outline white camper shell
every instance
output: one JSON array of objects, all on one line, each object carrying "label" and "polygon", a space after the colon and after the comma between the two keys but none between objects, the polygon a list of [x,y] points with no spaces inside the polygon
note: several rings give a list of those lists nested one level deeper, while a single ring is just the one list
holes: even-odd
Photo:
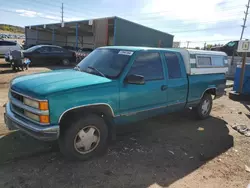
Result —
[{"label": "white camper shell", "polygon": [[204,74],[227,73],[228,71],[228,59],[227,54],[223,52],[211,51],[200,50],[188,49],[177,49],[177,48],[174,50],[178,51],[182,54],[183,60],[185,64],[187,74],[191,75]]}]

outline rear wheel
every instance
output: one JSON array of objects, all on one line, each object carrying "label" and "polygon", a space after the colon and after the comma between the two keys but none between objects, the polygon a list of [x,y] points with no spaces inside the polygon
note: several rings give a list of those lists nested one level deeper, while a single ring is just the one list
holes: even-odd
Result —
[{"label": "rear wheel", "polygon": [[105,152],[107,147],[108,134],[108,130],[107,126],[102,118],[94,114],[90,114],[82,118],[75,122],[72,122],[66,130],[62,131],[59,140],[59,144],[61,152],[67,157],[71,159],[87,160],[88,159],[99,155]]},{"label": "rear wheel", "polygon": [[209,117],[210,115],[210,113],[212,109],[212,96],[209,94],[204,94],[204,95],[201,100],[198,106],[195,108],[194,109],[196,113],[198,118],[201,119],[205,119]]},{"label": "rear wheel", "polygon": [[63,58],[62,63],[64,66],[69,66],[70,65],[70,61],[68,59],[64,59]]}]

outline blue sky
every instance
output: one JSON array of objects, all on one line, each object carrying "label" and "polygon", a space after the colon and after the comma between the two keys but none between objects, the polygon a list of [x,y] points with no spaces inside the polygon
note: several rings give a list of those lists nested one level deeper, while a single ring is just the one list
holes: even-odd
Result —
[{"label": "blue sky", "polygon": [[[239,40],[241,29],[240,25],[242,25],[245,8],[248,0],[191,0],[187,1],[183,0],[117,0],[76,0],[72,1],[62,0],[14,0],[8,1],[4,0],[0,0],[0,23],[4,23],[21,26],[59,22],[61,18],[61,3],[64,3],[64,19],[68,21],[111,16],[119,16],[132,21],[166,32],[173,34],[175,41],[181,41],[182,46],[186,46],[186,41],[191,41],[190,46],[202,46],[205,41],[208,43],[224,43],[231,40]],[[245,31],[244,38],[250,38],[250,18],[247,22],[248,27]]]}]

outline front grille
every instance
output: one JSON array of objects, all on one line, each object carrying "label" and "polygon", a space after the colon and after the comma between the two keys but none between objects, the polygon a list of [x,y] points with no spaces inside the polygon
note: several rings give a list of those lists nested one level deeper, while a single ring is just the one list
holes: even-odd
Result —
[{"label": "front grille", "polygon": [[12,91],[11,92],[11,96],[16,99],[22,102],[23,102],[23,96],[18,94],[19,93],[16,93]]},{"label": "front grille", "polygon": [[19,114],[24,115],[24,109],[21,108],[13,104],[12,105],[12,111],[15,113]]}]

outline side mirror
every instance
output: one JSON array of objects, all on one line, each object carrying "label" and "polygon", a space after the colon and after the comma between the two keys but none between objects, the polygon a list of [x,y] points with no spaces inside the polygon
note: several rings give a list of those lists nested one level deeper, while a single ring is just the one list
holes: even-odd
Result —
[{"label": "side mirror", "polygon": [[139,75],[131,74],[133,75],[129,75],[125,78],[125,82],[131,84],[141,85],[145,84],[145,81],[143,76]]}]

